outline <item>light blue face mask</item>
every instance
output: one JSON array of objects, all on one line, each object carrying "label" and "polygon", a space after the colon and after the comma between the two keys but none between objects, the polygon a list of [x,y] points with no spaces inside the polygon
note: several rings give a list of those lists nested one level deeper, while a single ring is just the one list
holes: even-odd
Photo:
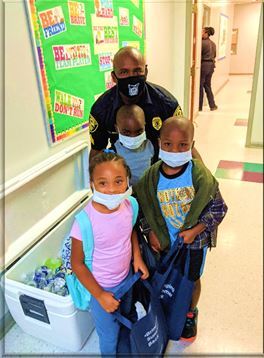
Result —
[{"label": "light blue face mask", "polygon": [[179,167],[185,164],[191,160],[192,158],[191,148],[189,151],[183,152],[173,153],[175,152],[168,152],[161,149],[159,151],[159,157],[164,163],[173,168]]},{"label": "light blue face mask", "polygon": [[146,139],[146,133],[145,131],[139,135],[135,137],[133,137],[125,136],[120,133],[119,134],[119,139],[123,146],[129,149],[135,149],[139,148]]},{"label": "light blue face mask", "polygon": [[93,187],[93,193],[92,200],[107,207],[109,210],[113,210],[119,207],[120,204],[132,194],[132,187],[129,187],[124,193],[116,194],[107,194],[100,192],[99,192]]}]

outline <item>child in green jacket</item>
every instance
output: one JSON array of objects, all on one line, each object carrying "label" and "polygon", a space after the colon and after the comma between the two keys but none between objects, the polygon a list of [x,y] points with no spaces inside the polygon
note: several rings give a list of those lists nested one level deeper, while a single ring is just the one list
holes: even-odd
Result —
[{"label": "child in green jacket", "polygon": [[191,305],[181,337],[183,339],[194,339],[197,333],[197,321],[198,311],[197,307],[201,290],[200,278],[202,274],[208,247],[213,246],[217,228],[227,212],[227,207],[220,193],[216,179],[200,160],[192,158],[191,152],[193,144],[194,128],[192,122],[181,117],[170,117],[163,123],[160,134],[160,147],[159,156],[161,160],[150,167],[141,179],[133,188],[145,217],[150,227],[149,242],[154,251],[161,253],[169,250],[178,235],[183,238],[184,244],[183,249],[186,253],[186,245],[190,244],[191,251],[190,260],[189,279],[195,282]]}]

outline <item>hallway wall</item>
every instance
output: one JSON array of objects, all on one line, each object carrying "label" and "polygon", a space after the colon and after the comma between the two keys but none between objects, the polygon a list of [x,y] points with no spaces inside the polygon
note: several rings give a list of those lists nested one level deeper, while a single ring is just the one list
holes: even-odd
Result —
[{"label": "hallway wall", "polygon": [[[191,20],[191,7],[188,7],[187,2],[172,1],[168,2],[161,2],[157,0],[150,1],[146,1],[145,6],[146,42],[146,57],[149,68],[149,72],[148,77],[149,81],[159,84],[167,89],[175,95],[183,109],[185,116],[188,112],[189,102],[189,97],[191,57],[191,36],[189,27]],[[228,80],[229,76],[230,62],[231,33],[232,27],[234,5],[226,3],[208,3],[208,0],[205,4],[211,7],[211,24],[215,29],[215,34],[212,38],[218,49],[219,34],[220,12],[228,17],[227,48],[225,58],[216,61],[216,68],[212,84],[215,94],[219,91]],[[200,70],[200,55],[201,39],[197,39],[196,73],[195,100],[195,110],[198,110]],[[202,2],[198,2],[198,9],[197,30],[198,38],[202,30],[202,17],[203,13]]]},{"label": "hallway wall", "polygon": [[262,41],[261,54],[259,62],[258,76],[256,82],[256,96],[253,110],[252,129],[252,130],[250,138],[250,144],[254,146],[262,146],[263,148],[263,39]]},{"label": "hallway wall", "polygon": [[234,5],[234,13],[233,28],[238,28],[238,37],[237,54],[231,55],[230,68],[230,74],[253,74],[254,70],[254,64],[256,49],[258,30],[261,3],[249,3],[247,4],[238,4]]},{"label": "hallway wall", "polygon": [[145,17],[146,39],[146,57],[149,68],[148,80],[164,87],[172,93],[177,99],[183,110],[184,115],[188,115],[189,99],[189,88],[190,50],[191,43],[190,40],[190,23],[191,15],[190,11],[191,5],[189,2],[170,1],[162,2],[158,0],[145,1]]},{"label": "hallway wall", "polygon": [[254,75],[253,82],[251,99],[249,115],[247,131],[246,145],[249,146],[263,147],[263,5],[262,3],[261,15],[259,24],[257,45],[256,48],[256,55],[254,67]]},{"label": "hallway wall", "polygon": [[[171,2],[161,3],[155,0],[154,2],[145,2],[145,18],[146,40],[146,58],[149,69],[148,80],[158,84],[173,92],[174,88],[172,75],[174,67],[174,63],[172,53],[170,50],[172,48],[173,40],[173,34],[172,30],[173,26],[173,18],[174,4]],[[159,14],[159,20],[157,23],[157,14]]]},{"label": "hallway wall", "polygon": [[[234,5],[226,3],[221,3],[216,5],[212,4],[211,9],[211,26],[215,28],[215,35],[210,38],[215,42],[217,48],[217,52],[216,65],[215,72],[212,81],[212,87],[215,93],[219,92],[219,91],[225,84],[228,81],[230,69],[231,53],[230,54],[231,42],[232,27],[233,17],[233,13]],[[220,14],[226,15],[228,18],[227,44],[226,49],[226,57],[219,59],[219,44],[220,22]]]}]

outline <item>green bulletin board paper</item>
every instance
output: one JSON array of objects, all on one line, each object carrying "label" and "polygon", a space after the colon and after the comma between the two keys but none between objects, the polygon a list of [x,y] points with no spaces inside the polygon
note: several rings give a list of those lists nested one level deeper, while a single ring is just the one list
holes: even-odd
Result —
[{"label": "green bulletin board paper", "polygon": [[139,48],[144,54],[144,23],[143,0],[130,0],[122,1],[108,0],[78,1],[30,0],[26,2],[37,55],[37,59],[46,114],[48,132],[51,143],[59,142],[81,130],[87,129],[89,122],[89,115],[90,109],[95,100],[107,89],[111,88],[114,84],[111,78],[112,64],[112,59],[116,51],[121,47],[129,45]]}]

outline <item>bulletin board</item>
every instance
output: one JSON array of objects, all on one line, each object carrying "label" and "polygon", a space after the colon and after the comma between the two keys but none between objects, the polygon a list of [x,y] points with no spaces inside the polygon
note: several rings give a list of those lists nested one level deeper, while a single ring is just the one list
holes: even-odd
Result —
[{"label": "bulletin board", "polygon": [[121,47],[129,45],[140,49],[143,54],[145,46],[144,35],[144,0],[92,0],[80,1],[28,0],[26,4],[32,35],[34,51],[36,60],[45,118],[49,143],[53,144],[61,141],[88,127],[90,109],[95,100],[106,90],[114,86],[111,76],[113,55]]}]

